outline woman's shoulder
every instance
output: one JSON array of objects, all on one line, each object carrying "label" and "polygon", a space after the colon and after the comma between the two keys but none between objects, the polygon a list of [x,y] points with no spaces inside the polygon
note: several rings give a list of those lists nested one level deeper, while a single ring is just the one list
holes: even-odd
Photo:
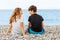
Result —
[{"label": "woman's shoulder", "polygon": [[23,22],[24,19],[23,14],[19,20],[21,22]]}]

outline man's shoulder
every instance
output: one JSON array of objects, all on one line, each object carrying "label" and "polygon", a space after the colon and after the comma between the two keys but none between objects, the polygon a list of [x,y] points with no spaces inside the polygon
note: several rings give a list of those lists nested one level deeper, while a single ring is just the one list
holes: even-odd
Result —
[{"label": "man's shoulder", "polygon": [[41,15],[37,14],[33,15],[30,15],[29,18],[32,17],[36,16],[39,17],[43,17]]},{"label": "man's shoulder", "polygon": [[37,16],[42,17],[41,15],[37,14]]}]

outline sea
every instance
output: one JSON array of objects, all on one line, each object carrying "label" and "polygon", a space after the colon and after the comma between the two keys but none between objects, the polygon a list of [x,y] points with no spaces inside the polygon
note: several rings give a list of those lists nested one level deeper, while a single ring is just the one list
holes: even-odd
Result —
[{"label": "sea", "polygon": [[[44,21],[44,25],[60,25],[60,10],[56,9],[38,9],[37,12],[37,14],[41,15],[43,17]],[[9,19],[14,10],[12,9],[4,9],[0,10],[0,25],[8,25],[9,23]],[[24,25],[27,25],[29,16],[30,16],[29,11],[27,9],[23,9],[22,11],[23,13],[24,21]]]}]

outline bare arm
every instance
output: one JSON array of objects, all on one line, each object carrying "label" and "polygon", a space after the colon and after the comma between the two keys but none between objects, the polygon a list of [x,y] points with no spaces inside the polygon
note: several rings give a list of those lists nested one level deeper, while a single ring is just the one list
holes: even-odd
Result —
[{"label": "bare arm", "polygon": [[28,27],[31,27],[31,23],[29,21],[28,23]]},{"label": "bare arm", "polygon": [[44,27],[44,21],[42,21],[42,27]]},{"label": "bare arm", "polygon": [[23,37],[25,35],[24,26],[22,21],[20,24],[20,27],[23,34]]},{"label": "bare arm", "polygon": [[12,24],[10,24],[6,32],[7,35],[8,33],[11,29],[12,28]]}]

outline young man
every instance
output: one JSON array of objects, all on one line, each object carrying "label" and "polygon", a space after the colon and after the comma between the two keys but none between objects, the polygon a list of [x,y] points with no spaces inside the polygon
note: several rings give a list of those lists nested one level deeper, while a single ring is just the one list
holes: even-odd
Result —
[{"label": "young man", "polygon": [[28,20],[28,32],[31,34],[43,34],[44,32],[44,28],[43,30],[44,25],[44,21],[43,23],[44,19],[41,17],[43,16],[41,16],[36,13],[37,11],[37,7],[33,5],[31,6],[30,6],[28,10],[31,15]]}]

